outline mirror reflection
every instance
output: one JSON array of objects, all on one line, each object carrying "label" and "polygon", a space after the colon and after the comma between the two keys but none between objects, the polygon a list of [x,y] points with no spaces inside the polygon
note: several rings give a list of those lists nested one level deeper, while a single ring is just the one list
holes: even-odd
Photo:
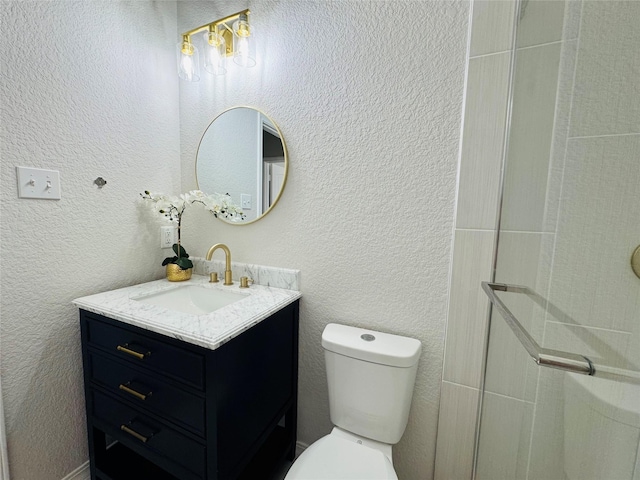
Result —
[{"label": "mirror reflection", "polygon": [[235,107],[224,112],[214,119],[204,133],[199,145],[196,160],[196,179],[199,189],[206,193],[228,193],[235,204],[241,207],[245,215],[245,220],[234,224],[245,224],[258,220],[274,207],[281,194],[286,182],[288,163],[286,148],[279,128],[266,114],[249,107]]}]

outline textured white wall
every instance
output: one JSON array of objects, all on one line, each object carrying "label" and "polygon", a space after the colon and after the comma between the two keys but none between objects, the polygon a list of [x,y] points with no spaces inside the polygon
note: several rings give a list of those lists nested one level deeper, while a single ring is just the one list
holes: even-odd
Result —
[{"label": "textured white wall", "polygon": [[[162,252],[158,247],[158,232],[136,207],[137,194],[150,184],[159,190],[179,190],[179,140],[177,79],[175,74],[176,6],[171,2],[35,2],[0,2],[2,26],[0,56],[1,159],[1,307],[2,387],[7,425],[11,473],[14,480],[49,480],[61,478],[87,460],[78,317],[77,310],[69,303],[76,297],[160,277]],[[63,199],[56,201],[17,199],[15,167],[21,165],[60,170]],[[100,190],[92,183],[100,175],[109,182]]]},{"label": "textured white wall", "polygon": [[[264,111],[280,126],[289,150],[290,174],[283,196],[274,211],[258,222],[247,226],[232,226],[195,214],[184,219],[184,243],[190,254],[203,256],[211,244],[222,241],[230,246],[234,260],[301,269],[303,298],[301,305],[299,439],[308,444],[330,431],[324,364],[319,336],[327,322],[338,322],[411,336],[423,341],[423,349],[409,426],[394,454],[399,477],[405,480],[432,478],[446,313],[456,174],[465,61],[468,2],[378,1],[286,1],[178,2],[178,30],[183,31],[249,6],[258,44],[258,65],[242,75],[232,68],[222,80],[204,76],[199,84],[180,84],[182,175],[182,190],[194,189],[193,166],[198,140],[211,120],[224,109],[237,105],[251,105]],[[391,36],[386,35],[399,25],[401,29]]]}]

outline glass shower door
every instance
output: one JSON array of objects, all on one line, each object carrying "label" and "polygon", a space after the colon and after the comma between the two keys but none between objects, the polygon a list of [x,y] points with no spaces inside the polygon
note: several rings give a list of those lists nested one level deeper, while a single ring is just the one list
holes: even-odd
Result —
[{"label": "glass shower door", "polygon": [[510,120],[494,281],[483,286],[493,300],[474,474],[477,480],[524,479],[557,480],[640,480],[640,279],[631,268],[631,256],[640,242],[640,27],[640,1],[547,1],[523,0],[516,14]]}]

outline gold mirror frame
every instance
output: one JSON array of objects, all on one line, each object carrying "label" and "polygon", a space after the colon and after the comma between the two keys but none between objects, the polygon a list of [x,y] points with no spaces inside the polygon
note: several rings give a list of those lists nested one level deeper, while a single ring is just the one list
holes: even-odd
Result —
[{"label": "gold mirror frame", "polygon": [[[235,106],[225,110],[216,116],[209,124],[205,130],[199,142],[196,154],[195,165],[195,175],[197,188],[202,190],[206,193],[228,193],[224,191],[214,192],[203,190],[198,179],[198,163],[203,142],[207,134],[217,120],[228,112],[238,109],[248,109],[257,112],[261,117],[266,119],[268,123],[277,133],[282,146],[284,158],[284,173],[282,183],[278,192],[274,199],[270,203],[269,207],[258,216],[250,220],[238,222],[229,222],[222,218],[218,218],[228,224],[235,225],[249,225],[263,218],[271,212],[281,198],[287,182],[289,170],[289,160],[287,147],[282,133],[276,122],[268,115],[262,111],[253,107],[247,106]],[[263,202],[261,197],[260,202]]]},{"label": "gold mirror frame", "polygon": [[631,266],[633,271],[638,278],[640,278],[640,244],[634,251],[632,254],[631,261]]}]

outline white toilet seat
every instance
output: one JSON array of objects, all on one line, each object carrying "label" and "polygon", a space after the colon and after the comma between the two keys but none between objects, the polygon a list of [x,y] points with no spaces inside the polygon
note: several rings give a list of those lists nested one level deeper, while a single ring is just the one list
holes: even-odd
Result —
[{"label": "white toilet seat", "polygon": [[301,454],[299,458],[295,461],[284,480],[399,480],[388,457],[379,450],[363,445],[332,432],[314,443]]}]

